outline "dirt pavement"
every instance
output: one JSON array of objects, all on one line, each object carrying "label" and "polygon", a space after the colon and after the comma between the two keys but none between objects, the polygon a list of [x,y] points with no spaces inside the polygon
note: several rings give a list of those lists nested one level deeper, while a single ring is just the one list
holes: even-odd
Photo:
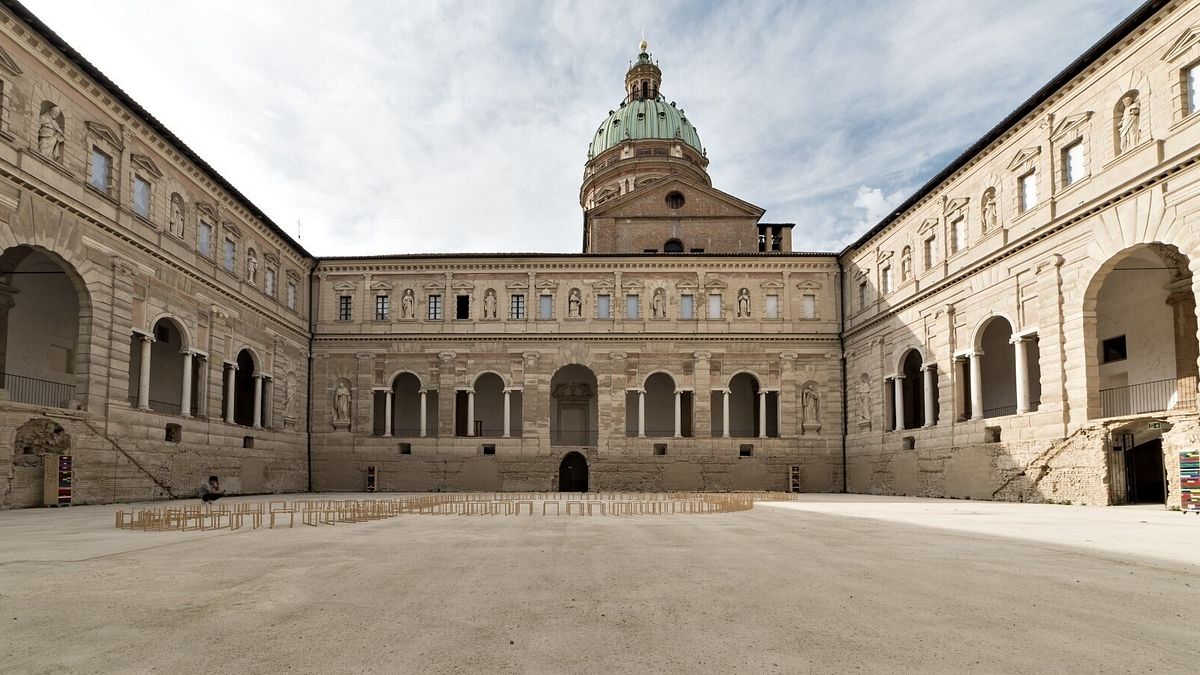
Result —
[{"label": "dirt pavement", "polygon": [[[545,673],[672,672],[1121,672],[1189,667],[1195,633],[1191,611],[1200,599],[1200,517],[1156,511],[816,495],[795,504],[757,506],[753,511],[709,516],[575,517],[404,516],[370,523],[268,531],[147,533],[112,530],[112,506],[0,512],[0,672],[532,672]],[[1149,556],[1138,542],[1161,540]],[[1088,538],[1129,545],[1087,545]]]}]

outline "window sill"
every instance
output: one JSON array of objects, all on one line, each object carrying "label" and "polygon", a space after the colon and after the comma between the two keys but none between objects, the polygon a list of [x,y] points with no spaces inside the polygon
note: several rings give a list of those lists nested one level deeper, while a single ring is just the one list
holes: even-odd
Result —
[{"label": "window sill", "polygon": [[119,203],[116,198],[108,192],[103,191],[89,182],[85,182],[85,188],[94,194],[110,202],[115,206],[119,206]]},{"label": "window sill", "polygon": [[[1190,113],[1171,124],[1168,128],[1168,132],[1176,132],[1192,125],[1200,121],[1200,110]],[[1126,153],[1122,153],[1123,156],[1130,151],[1126,151]],[[1135,150],[1136,148],[1130,149]]]},{"label": "window sill", "polygon": [[370,323],[375,324],[387,324],[391,323],[391,319],[374,319],[370,321]]},{"label": "window sill", "polygon": [[1068,185],[1062,185],[1055,197],[1056,201],[1078,189],[1089,182],[1093,174],[1089,174],[1084,176]]},{"label": "window sill", "polygon": [[148,216],[144,216],[132,210],[131,212],[135,219],[152,228],[153,229],[158,229],[156,225],[150,220]]}]

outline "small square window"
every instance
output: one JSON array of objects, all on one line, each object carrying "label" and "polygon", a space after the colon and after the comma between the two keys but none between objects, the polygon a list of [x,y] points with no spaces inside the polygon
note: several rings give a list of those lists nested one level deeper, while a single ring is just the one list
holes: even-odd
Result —
[{"label": "small square window", "polygon": [[172,443],[181,443],[182,427],[178,424],[167,424],[165,428],[165,441]]},{"label": "small square window", "polygon": [[133,206],[135,213],[144,218],[150,218],[151,184],[139,175],[135,175],[133,189]]},{"label": "small square window", "polygon": [[89,169],[89,182],[92,186],[106,194],[110,193],[111,157],[97,148],[93,147],[91,161]]},{"label": "small square window", "polygon": [[432,294],[427,296],[427,318],[430,320],[443,320],[442,301],[442,296],[439,294]]},{"label": "small square window", "polygon": [[744,444],[739,446],[739,457],[753,457],[753,450],[754,446],[751,444]]},{"label": "small square window", "polygon": [[350,321],[352,317],[352,296],[339,296],[338,301],[338,321]]},{"label": "small square window", "polygon": [[522,294],[515,294],[510,297],[510,319],[517,320],[524,320],[526,317],[525,296]]},{"label": "small square window", "polygon": [[659,456],[667,456],[667,443],[655,443],[653,447],[654,455]]},{"label": "small square window", "polygon": [[398,444],[398,448],[399,454],[404,455],[412,455],[412,447],[411,443],[402,442]]},{"label": "small square window", "polygon": [[625,318],[631,320],[636,320],[640,318],[640,295],[627,295],[626,302],[626,314]]},{"label": "small square window", "polygon": [[1021,213],[1027,212],[1036,206],[1038,197],[1037,192],[1036,175],[1036,171],[1030,171],[1019,178],[1019,204]]},{"label": "small square window", "polygon": [[1120,336],[1109,338],[1102,341],[1102,358],[1101,363],[1105,364],[1124,360],[1128,358],[1126,336],[1121,334]]},{"label": "small square window", "polygon": [[378,295],[375,299],[375,321],[385,321],[389,319],[390,311],[390,298],[386,295]]},{"label": "small square window", "polygon": [[470,319],[470,305],[471,295],[456,295],[455,319],[462,320]]},{"label": "small square window", "polygon": [[690,294],[682,294],[680,300],[680,319],[691,320],[695,318],[695,308],[694,295]]},{"label": "small square window", "polygon": [[243,448],[248,449],[253,449],[255,446],[255,438],[252,436],[244,436],[243,439]]},{"label": "small square window", "polygon": [[601,294],[597,296],[596,303],[596,315],[598,319],[611,319],[611,296],[607,294]]},{"label": "small square window", "polygon": [[482,455],[496,455],[496,446],[493,444],[486,444],[482,446]]}]

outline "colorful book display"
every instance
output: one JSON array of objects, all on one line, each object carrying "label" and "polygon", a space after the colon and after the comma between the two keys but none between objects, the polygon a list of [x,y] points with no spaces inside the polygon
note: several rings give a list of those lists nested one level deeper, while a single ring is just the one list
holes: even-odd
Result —
[{"label": "colorful book display", "polygon": [[70,506],[72,502],[72,492],[73,476],[72,455],[62,455],[56,456],[51,455],[45,457],[45,462],[43,486],[43,504],[47,506]]},{"label": "colorful book display", "polygon": [[1190,450],[1180,452],[1180,482],[1181,504],[1183,511],[1200,513],[1200,450]]}]

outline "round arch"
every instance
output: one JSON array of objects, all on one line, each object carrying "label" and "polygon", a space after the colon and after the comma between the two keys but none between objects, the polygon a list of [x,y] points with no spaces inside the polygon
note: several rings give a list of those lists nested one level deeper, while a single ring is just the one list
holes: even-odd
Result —
[{"label": "round arch", "polygon": [[993,311],[986,316],[980,319],[975,325],[972,332],[972,349],[975,351],[981,351],[983,334],[994,320],[1003,319],[1008,325],[1011,333],[1015,333],[1017,329],[1017,324],[1008,313]]},{"label": "round arch", "polygon": [[597,395],[598,381],[594,372],[585,365],[575,363],[565,365],[556,370],[551,379],[550,394],[550,423],[551,445],[584,446],[595,446],[598,442],[598,404]]},{"label": "round arch", "polygon": [[181,345],[182,349],[192,349],[192,340],[186,324],[181,318],[169,313],[160,313],[149,323],[148,330],[149,334],[157,336],[157,327],[159,323],[165,321],[171,324],[172,328],[178,332],[181,339]]},{"label": "round arch", "polygon": [[761,385],[764,380],[754,370],[747,368],[742,368],[733,372],[725,381],[725,387],[729,388],[735,378],[741,375],[748,375]]},{"label": "round arch", "polygon": [[249,362],[252,366],[249,375],[262,374],[262,361],[254,348],[248,345],[243,345],[237,351],[236,361],[239,366],[239,373],[243,368],[243,363],[242,355],[244,354],[249,358]]},{"label": "round arch", "polygon": [[679,380],[680,378],[668,370],[659,368],[650,372],[641,379],[641,387],[645,387],[650,378],[656,375],[664,375],[668,377],[678,386]]},{"label": "round arch", "polygon": [[405,375],[410,375],[417,381],[418,388],[422,389],[426,388],[424,382],[420,375],[411,370],[405,369],[399,369],[391,374],[387,381],[389,385],[389,388],[395,389],[397,383],[397,379]]},{"label": "round arch", "polygon": [[500,379],[503,387],[510,387],[511,385],[510,378],[505,376],[496,370],[486,369],[478,372],[472,380],[472,389],[476,386],[480,379],[489,375],[493,375]]},{"label": "round arch", "polygon": [[894,364],[893,372],[898,373],[903,373],[904,366],[911,353],[915,352],[923,365],[925,362],[924,354],[920,347],[910,344],[900,350]]}]

